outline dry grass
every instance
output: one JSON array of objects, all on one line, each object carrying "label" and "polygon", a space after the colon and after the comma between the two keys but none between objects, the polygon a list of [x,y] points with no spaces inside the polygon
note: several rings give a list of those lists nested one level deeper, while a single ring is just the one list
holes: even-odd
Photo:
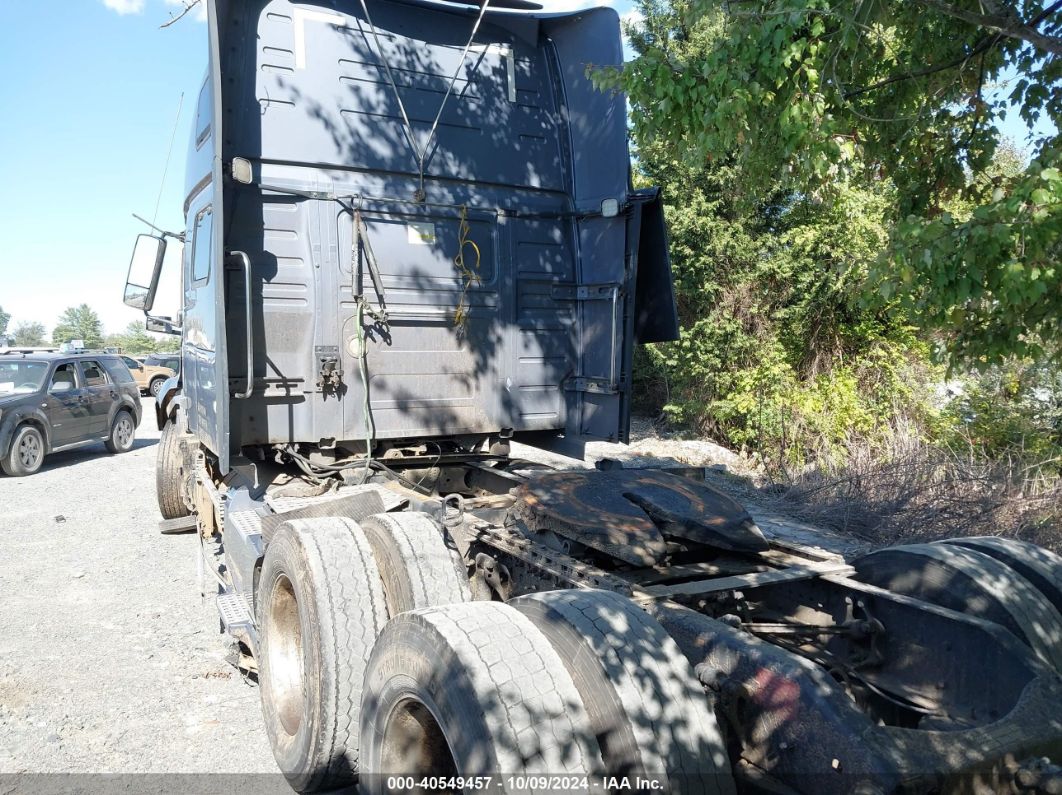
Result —
[{"label": "dry grass", "polygon": [[1059,476],[1059,461],[1031,461],[1019,452],[1001,459],[989,459],[970,446],[949,449],[927,444],[906,428],[899,428],[883,447],[856,440],[847,445],[843,456],[819,457],[821,462],[800,472],[776,471],[769,473],[757,496],[758,501],[800,520],[862,537],[875,545],[976,535],[994,535],[1024,539],[1062,554],[1062,480]]}]

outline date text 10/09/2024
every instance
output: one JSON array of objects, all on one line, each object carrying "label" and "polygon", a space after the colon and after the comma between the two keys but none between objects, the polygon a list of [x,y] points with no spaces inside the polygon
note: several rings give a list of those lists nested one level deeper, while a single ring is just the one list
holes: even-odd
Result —
[{"label": "date text 10/09/2024", "polygon": [[390,792],[432,792],[447,793],[454,792],[497,791],[503,789],[507,792],[562,792],[585,793],[596,791],[628,791],[642,793],[664,790],[664,780],[649,777],[607,776],[602,777],[570,776],[514,775],[510,776],[475,776],[471,777],[439,776],[416,777],[410,776],[387,776],[386,789]]}]

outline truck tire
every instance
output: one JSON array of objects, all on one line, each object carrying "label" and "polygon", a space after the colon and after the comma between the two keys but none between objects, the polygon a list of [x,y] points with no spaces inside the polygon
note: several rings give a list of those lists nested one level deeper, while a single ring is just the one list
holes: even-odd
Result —
[{"label": "truck tire", "polygon": [[1032,649],[1045,662],[1062,673],[1062,615],[1034,586],[1001,562],[980,552],[948,544],[913,544],[887,548],[870,553],[853,562],[857,580],[999,624]]},{"label": "truck tire", "polygon": [[361,520],[360,524],[372,546],[383,581],[389,615],[393,617],[408,610],[471,601],[471,593],[467,574],[460,557],[446,529],[427,514],[415,512],[377,514]]},{"label": "truck tire", "polygon": [[42,432],[34,425],[26,423],[17,428],[11,439],[10,447],[7,455],[0,462],[0,466],[7,475],[14,477],[21,477],[36,473],[40,468],[43,462],[45,454],[45,441]]},{"label": "truck tire", "polygon": [[352,783],[358,771],[359,741],[359,714],[365,668],[375,640],[387,619],[382,583],[368,541],[354,520],[342,517],[291,520],[281,525],[267,549],[255,597],[260,636],[257,653],[262,708],[267,732],[277,764],[295,790],[305,793]]},{"label": "truck tire", "polygon": [[157,500],[160,512],[164,519],[173,519],[188,516],[190,512],[183,494],[183,488],[186,477],[181,454],[176,423],[171,420],[164,425],[158,447],[156,462],[156,482]]},{"label": "truck tire", "polygon": [[157,397],[166,379],[162,377],[153,378],[149,383],[148,392],[153,398]]},{"label": "truck tire", "polygon": [[1035,544],[1014,539],[986,536],[949,539],[938,543],[964,547],[985,554],[998,560],[1038,589],[1056,609],[1062,612],[1062,558],[1054,553]]},{"label": "truck tire", "polygon": [[660,792],[706,795],[730,795],[736,791],[724,740],[711,707],[686,657],[661,625],[622,595],[600,590],[562,590],[519,597],[508,603],[526,615],[548,639],[568,669],[587,711],[593,732],[598,739],[607,775],[625,775],[659,783]]},{"label": "truck tire", "polygon": [[113,454],[125,453],[132,449],[135,438],[136,422],[131,412],[126,409],[121,409],[116,414],[112,423],[109,436],[105,441],[105,445],[108,451]]},{"label": "truck tire", "polygon": [[[573,791],[599,790],[592,779],[601,771],[600,754],[574,683],[547,638],[519,610],[497,602],[468,602],[406,612],[392,619],[378,639],[367,668],[361,714],[363,792],[373,794],[409,791],[388,781],[391,776],[492,776],[490,792],[553,793],[562,788]],[[544,780],[512,781],[509,776],[542,776]],[[560,776],[566,780],[550,788],[547,778]]]}]

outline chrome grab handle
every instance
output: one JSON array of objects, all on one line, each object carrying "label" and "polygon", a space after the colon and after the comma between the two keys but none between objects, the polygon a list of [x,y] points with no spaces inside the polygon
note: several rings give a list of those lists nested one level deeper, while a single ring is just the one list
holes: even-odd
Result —
[{"label": "chrome grab handle", "polygon": [[248,255],[242,251],[232,251],[229,255],[239,260],[243,267],[244,275],[246,332],[247,370],[246,386],[244,391],[234,393],[233,397],[239,399],[247,399],[253,394],[253,345],[252,322],[251,269]]}]

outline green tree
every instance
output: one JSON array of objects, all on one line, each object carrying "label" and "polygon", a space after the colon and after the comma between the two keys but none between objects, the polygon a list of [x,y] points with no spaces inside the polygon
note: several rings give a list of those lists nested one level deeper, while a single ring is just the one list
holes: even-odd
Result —
[{"label": "green tree", "polygon": [[35,322],[20,322],[15,328],[13,336],[14,344],[20,346],[42,346],[45,344],[46,330],[43,324]]},{"label": "green tree", "polygon": [[156,339],[156,352],[161,353],[174,353],[180,351],[181,347],[181,337],[178,335],[170,335],[166,334]]},{"label": "green tree", "polygon": [[[866,276],[867,293],[901,310],[912,321],[940,334],[956,357],[991,362],[1016,354],[1040,356],[1062,338],[1062,147],[1057,134],[1034,139],[1031,161],[1018,173],[988,182],[976,178],[988,169],[1000,142],[997,124],[1013,107],[1029,125],[1046,118],[1058,127],[1062,119],[1062,19],[1058,3],[1022,0],[1007,4],[986,0],[761,0],[755,3],[723,3],[710,0],[642,0],[646,23],[630,30],[637,57],[620,71],[600,69],[595,76],[601,85],[625,88],[635,109],[633,125],[637,140],[666,139],[674,157],[696,163],[731,157],[741,168],[747,201],[754,202],[779,182],[801,195],[837,203],[839,185],[886,180],[895,186],[888,224],[890,245]],[[969,212],[956,215],[946,208],[960,198],[970,204]],[[1004,91],[992,89],[1015,75]]]},{"label": "green tree", "polygon": [[91,348],[97,348],[102,347],[103,341],[102,324],[98,315],[88,304],[82,304],[76,307],[68,307],[59,318],[59,322],[53,330],[53,343],[59,344],[73,340],[83,340],[86,347]]},{"label": "green tree", "polygon": [[694,166],[667,158],[652,141],[640,144],[639,163],[650,179],[663,185],[681,327],[681,340],[642,351],[638,375],[643,398],[678,422],[729,444],[797,462],[833,449],[852,436],[876,437],[902,412],[925,425],[936,418],[927,401],[926,380],[938,374],[928,363],[928,349],[895,314],[859,303],[856,289],[888,237],[883,218],[893,197],[885,185],[843,186],[836,201],[824,202],[776,189],[758,206],[747,208],[739,198],[740,172],[734,165]]},{"label": "green tree", "polygon": [[1012,360],[1001,365],[987,368],[962,380],[959,393],[951,402],[946,411],[954,420],[954,430],[959,439],[999,459],[1010,457],[1017,459],[1031,458],[1038,461],[1053,460],[1053,471],[1062,471],[1062,375],[1061,369],[1040,362]]},{"label": "green tree", "polygon": [[[772,460],[805,461],[811,456],[839,451],[847,438],[881,436],[900,413],[913,417],[923,427],[936,420],[924,387],[932,372],[926,346],[916,339],[899,310],[859,302],[860,288],[888,238],[890,213],[897,199],[890,181],[850,177],[831,185],[830,194],[798,192],[782,177],[766,184],[750,199],[748,167],[737,154],[719,150],[712,159],[688,158],[669,130],[636,124],[634,131],[640,179],[663,186],[681,331],[681,340],[639,351],[637,377],[643,408],[662,408],[671,419],[733,446],[757,451]],[[670,4],[645,4],[642,37],[634,37],[636,52],[646,47],[646,36],[669,39],[674,57],[692,62],[715,50],[724,35],[723,26],[703,19],[693,28],[684,28],[681,16]],[[634,97],[631,118],[638,119],[655,111]]]},{"label": "green tree", "polygon": [[114,335],[116,343],[127,353],[151,353],[157,351],[157,339],[147,332],[144,322],[140,321],[132,321],[121,334]]},{"label": "green tree", "polygon": [[6,335],[7,328],[10,321],[11,315],[0,307],[0,336]]}]

